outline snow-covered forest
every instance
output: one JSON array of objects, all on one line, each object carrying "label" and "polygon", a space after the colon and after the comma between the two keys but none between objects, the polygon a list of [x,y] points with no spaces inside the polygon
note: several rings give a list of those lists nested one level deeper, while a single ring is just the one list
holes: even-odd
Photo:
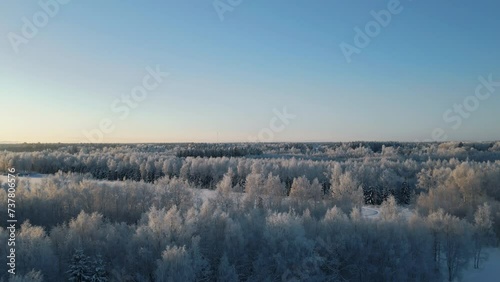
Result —
[{"label": "snow-covered forest", "polygon": [[[16,277],[1,272],[0,281],[359,281],[458,281],[467,268],[481,268],[487,259],[485,249],[498,247],[500,235],[500,143],[444,143],[354,142],[347,143],[194,144],[80,144],[28,144],[0,145],[0,172],[6,175],[11,167],[17,170],[16,210],[19,227],[16,234]],[[4,176],[0,185],[0,210],[7,210],[8,184]],[[6,266],[9,247],[3,243],[0,264]],[[7,242],[10,231],[1,227],[0,242]],[[0,221],[7,222],[7,212],[1,212]]]}]

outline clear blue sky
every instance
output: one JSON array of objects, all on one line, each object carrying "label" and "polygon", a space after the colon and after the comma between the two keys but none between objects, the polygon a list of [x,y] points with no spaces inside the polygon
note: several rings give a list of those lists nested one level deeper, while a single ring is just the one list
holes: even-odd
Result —
[{"label": "clear blue sky", "polygon": [[[454,112],[448,115],[455,121],[445,121],[442,114],[475,92],[479,76],[493,75],[493,80],[500,81],[500,1],[446,1],[400,0],[402,8],[369,44],[347,62],[339,46],[343,42],[354,45],[355,27],[363,28],[373,18],[369,11],[387,9],[388,1],[283,1],[245,0],[220,20],[211,0],[195,1],[80,1],[74,0],[64,6],[25,44],[20,44],[16,54],[8,35],[11,31],[21,36],[24,16],[32,21],[37,12],[43,11],[38,1],[1,1],[0,6],[0,90],[3,120],[0,141],[53,142],[79,142],[87,140],[81,131],[96,129],[103,118],[110,118],[115,128],[112,132],[103,134],[103,142],[179,142],[247,141],[267,127],[275,115],[273,109],[284,109],[297,116],[282,131],[274,133],[273,141],[421,140],[430,138],[434,128],[442,128],[449,140],[500,140],[500,87],[464,119]],[[158,66],[171,75],[123,120],[110,107],[113,101],[142,83],[147,67]],[[463,123],[457,126],[457,116]]]}]

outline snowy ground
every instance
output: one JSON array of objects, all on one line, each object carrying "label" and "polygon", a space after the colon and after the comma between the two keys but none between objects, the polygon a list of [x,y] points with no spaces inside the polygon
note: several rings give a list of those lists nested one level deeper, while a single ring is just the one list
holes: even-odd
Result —
[{"label": "snowy ground", "polygon": [[[43,178],[47,177],[49,175],[47,175],[35,173],[34,174],[30,174],[25,176],[18,176],[16,180],[16,182],[23,181],[28,181],[32,184],[39,184]],[[7,174],[4,174],[0,175],[0,182],[3,183],[7,183],[8,179],[8,175]]]},{"label": "snowy ground", "polygon": [[194,190],[195,193],[199,193],[199,198],[204,201],[210,199],[215,199],[216,197],[216,191],[205,189],[198,189]]},{"label": "snowy ground", "polygon": [[500,281],[500,248],[491,248],[486,250],[488,257],[487,261],[482,262],[480,269],[473,269],[472,264],[464,273],[462,279],[457,281],[464,282],[496,282]]},{"label": "snowy ground", "polygon": [[380,214],[380,213],[379,209],[375,207],[371,207],[365,206],[366,207],[362,207],[362,214],[364,218],[368,218],[373,219],[379,218]]},{"label": "snowy ground", "polygon": [[[380,207],[378,206],[363,206],[362,209],[362,214],[364,218],[371,219],[376,219],[380,218]],[[401,206],[398,210],[399,215],[403,218],[408,219],[414,214],[410,209],[406,208],[401,208]]]}]

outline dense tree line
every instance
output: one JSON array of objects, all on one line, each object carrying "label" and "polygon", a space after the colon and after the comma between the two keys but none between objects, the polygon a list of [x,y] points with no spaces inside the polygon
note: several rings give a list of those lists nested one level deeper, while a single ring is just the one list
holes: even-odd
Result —
[{"label": "dense tree line", "polygon": [[[0,171],[12,166],[20,171],[53,174],[37,182],[19,181],[16,194],[18,220],[23,223],[18,233],[18,274],[14,279],[2,273],[0,281],[167,281],[436,281],[454,280],[469,263],[478,268],[484,259],[484,247],[497,245],[500,229],[500,161],[495,160],[499,146],[446,143],[442,144],[411,144],[406,147],[381,147],[377,154],[370,146],[349,144],[329,145],[334,151],[343,150],[353,158],[309,158],[307,153],[326,154],[311,144],[257,144],[267,157],[177,157],[180,145],[138,145],[64,147],[38,152],[0,152]],[[380,217],[375,219],[363,217],[361,207],[367,205],[379,205]],[[8,185],[0,183],[0,209],[5,209]],[[6,241],[8,231],[0,227],[0,241]],[[452,152],[464,152],[468,157],[451,157]],[[420,159],[428,153],[416,151],[426,149],[434,156]],[[402,206],[414,212],[404,215]],[[6,256],[0,256],[0,263],[6,264]],[[6,222],[5,213],[0,213],[0,220]]]},{"label": "dense tree line", "polygon": [[[440,209],[425,216],[414,215],[408,219],[400,216],[394,196],[382,204],[380,220],[365,219],[361,216],[358,201],[362,194],[333,192],[325,198],[318,181],[310,181],[303,177],[294,179],[290,196],[285,195],[283,186],[278,176],[249,175],[243,193],[233,186],[230,171],[219,184],[214,197],[197,197],[201,191],[178,179],[162,179],[156,183],[118,182],[98,181],[79,175],[61,173],[45,179],[39,184],[20,183],[17,199],[24,204],[19,207],[24,223],[18,232],[19,272],[23,275],[33,275],[32,270],[47,281],[65,281],[73,276],[83,281],[93,281],[90,277],[100,277],[101,281],[270,281],[279,280],[320,281],[344,280],[353,281],[439,281],[443,278],[454,278],[470,259],[481,261],[481,249],[492,242],[492,211],[488,204],[479,205],[472,221],[454,216]],[[0,237],[5,238],[8,234],[2,227]],[[6,194],[2,189],[2,203]]]},{"label": "dense tree line", "polygon": [[177,157],[210,157],[214,158],[221,157],[234,157],[255,156],[262,155],[262,150],[256,146],[244,145],[246,146],[227,144],[222,144],[212,145],[208,146],[207,144],[192,144],[189,148],[178,150],[176,154]]},{"label": "dense tree line", "polygon": [[[179,145],[175,144],[129,145],[67,145],[54,150],[47,150],[32,152],[15,152],[5,151],[0,153],[0,171],[6,171],[8,167],[15,167],[20,171],[52,174],[61,171],[66,172],[89,173],[97,179],[146,181],[151,183],[163,177],[178,177],[203,188],[214,189],[228,170],[232,170],[236,181],[242,186],[250,173],[260,173],[264,175],[271,173],[280,176],[289,194],[294,178],[305,176],[311,181],[317,178],[325,193],[332,187],[331,176],[334,167],[346,173],[363,187],[365,203],[379,205],[390,195],[395,196],[399,204],[408,204],[422,191],[427,191],[426,186],[416,187],[423,169],[429,173],[429,168],[454,168],[457,163],[467,162],[482,165],[488,162],[493,163],[500,159],[500,143],[455,143],[403,144],[399,147],[389,147],[379,143],[356,144],[350,143],[334,144],[305,144],[301,145],[293,144],[258,144],[252,145],[213,144]],[[181,157],[177,155],[195,153],[211,155],[215,152],[223,153],[232,150],[244,150],[248,153],[263,150],[265,157]],[[375,153],[372,149],[381,144],[380,153]],[[280,150],[274,154],[269,152]],[[332,159],[329,155],[338,157]],[[292,152],[299,150],[297,154]]]}]

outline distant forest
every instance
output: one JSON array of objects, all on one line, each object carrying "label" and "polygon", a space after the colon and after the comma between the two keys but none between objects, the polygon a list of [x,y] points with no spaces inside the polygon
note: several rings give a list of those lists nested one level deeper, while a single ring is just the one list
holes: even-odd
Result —
[{"label": "distant forest", "polygon": [[[22,225],[18,232],[18,274],[15,278],[1,272],[0,281],[395,281],[454,281],[470,263],[477,269],[485,259],[484,248],[497,246],[500,238],[500,142],[469,143],[455,142],[439,143],[352,142],[348,143],[124,144],[0,144],[0,172],[6,174],[10,168],[16,168],[18,180],[16,189],[17,215]],[[8,183],[0,183],[0,210],[7,210]],[[0,242],[6,242],[9,234],[5,228],[0,228]],[[366,207],[379,213],[375,219],[365,215]],[[24,176],[39,176],[38,181],[29,181]],[[7,256],[1,255],[0,264],[7,265]],[[7,221],[5,212],[0,214],[0,221]]]}]

